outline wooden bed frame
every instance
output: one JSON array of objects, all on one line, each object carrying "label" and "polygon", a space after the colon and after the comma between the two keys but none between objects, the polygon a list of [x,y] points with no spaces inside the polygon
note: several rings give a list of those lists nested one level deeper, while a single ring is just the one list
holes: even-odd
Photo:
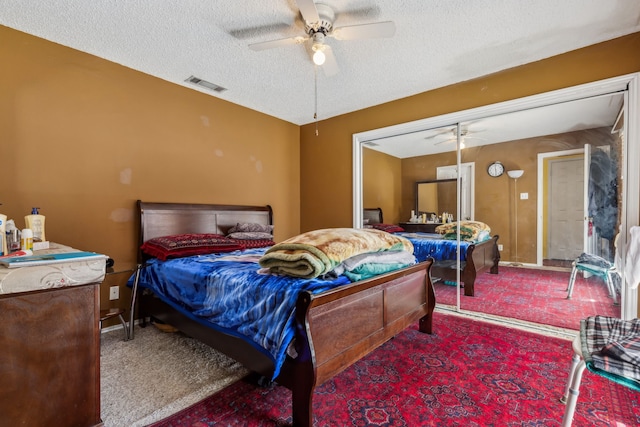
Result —
[{"label": "wooden bed frame", "polygon": [[[305,292],[299,295],[296,306],[296,330],[293,344],[298,357],[288,355],[275,382],[292,390],[292,411],[293,425],[297,427],[309,427],[313,425],[312,399],[315,388],[345,369],[409,326],[418,322],[419,330],[426,333],[432,333],[432,315],[435,305],[435,297],[429,273],[431,260],[409,267],[313,295]],[[202,204],[153,203],[137,201],[140,232],[139,244],[156,236],[186,233],[223,233],[238,222],[272,224],[272,212],[269,206],[227,206]],[[140,318],[151,317],[171,325],[237,360],[250,370],[271,379],[274,371],[272,360],[240,338],[217,331],[189,318],[147,292],[138,296],[137,283],[140,268],[144,268],[145,259],[139,250],[139,266],[133,290],[132,313],[137,299]],[[129,335],[133,338],[133,321]]]},{"label": "wooden bed frame", "polygon": [[[460,280],[464,285],[464,296],[474,296],[474,288],[475,280],[478,274],[488,269],[491,274],[498,274],[499,270],[500,252],[499,254],[497,243],[499,236],[494,234],[489,240],[468,246],[466,257],[466,262],[461,262]],[[436,277],[444,281],[457,282],[456,267],[456,260],[444,260],[442,261],[435,261],[430,271],[431,277]],[[369,224],[383,223],[382,208],[365,208],[363,211],[363,218],[369,220]]]}]

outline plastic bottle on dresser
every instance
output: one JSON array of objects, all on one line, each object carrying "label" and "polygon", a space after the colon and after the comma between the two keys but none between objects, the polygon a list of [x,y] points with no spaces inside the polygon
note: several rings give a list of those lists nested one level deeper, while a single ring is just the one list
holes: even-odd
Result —
[{"label": "plastic bottle on dresser", "polygon": [[38,213],[39,207],[33,207],[30,215],[25,215],[25,224],[26,228],[31,229],[33,233],[33,240],[35,241],[46,242],[45,233],[45,216]]},{"label": "plastic bottle on dresser", "polygon": [[20,251],[20,230],[18,230],[13,219],[6,220],[5,234],[6,240],[7,251],[4,256],[9,255],[16,251]]},{"label": "plastic bottle on dresser", "polygon": [[21,250],[28,251],[32,251],[33,249],[33,233],[31,229],[27,228],[26,228],[22,230],[21,235]]}]

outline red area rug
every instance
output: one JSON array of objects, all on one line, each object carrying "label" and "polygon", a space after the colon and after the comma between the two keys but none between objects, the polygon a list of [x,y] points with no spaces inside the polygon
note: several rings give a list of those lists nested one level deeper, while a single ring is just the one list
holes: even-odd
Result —
[{"label": "red area rug", "polygon": [[[608,296],[607,288],[603,280],[595,276],[585,279],[578,273],[571,300],[566,298],[570,272],[501,266],[498,274],[480,273],[475,282],[475,293],[473,297],[461,295],[461,309],[495,315],[564,328],[579,330],[580,319],[597,314],[616,317],[620,317],[620,307],[613,305],[613,299]],[[437,303],[456,306],[456,287],[439,283],[434,284]]]},{"label": "red area rug", "polygon": [[[315,426],[366,426],[397,427],[406,426],[525,427],[559,426],[565,408],[558,400],[564,391],[572,352],[569,341],[516,330],[451,315],[435,313],[433,335],[421,334],[415,326],[404,331],[372,353],[316,389],[313,402]],[[291,395],[288,389],[275,385],[264,388],[240,380],[214,395],[158,423],[152,427],[257,426],[286,426],[291,424]],[[585,371],[573,426],[640,426],[640,410],[638,395],[621,386]]]}]

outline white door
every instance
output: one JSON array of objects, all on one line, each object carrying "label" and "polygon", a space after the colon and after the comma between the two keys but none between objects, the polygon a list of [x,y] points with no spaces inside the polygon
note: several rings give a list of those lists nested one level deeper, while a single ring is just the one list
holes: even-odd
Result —
[{"label": "white door", "polygon": [[573,260],[578,257],[583,250],[584,216],[584,162],[582,157],[571,157],[565,159],[561,158],[549,160],[549,212],[548,243],[547,258],[557,260]]}]

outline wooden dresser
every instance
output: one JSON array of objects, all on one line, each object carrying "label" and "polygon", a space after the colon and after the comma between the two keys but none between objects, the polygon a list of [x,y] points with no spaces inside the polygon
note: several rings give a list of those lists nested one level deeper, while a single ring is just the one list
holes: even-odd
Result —
[{"label": "wooden dresser", "polygon": [[99,283],[0,295],[0,427],[29,426],[61,426],[101,426],[100,411],[100,342],[99,319]]},{"label": "wooden dresser", "polygon": [[435,233],[435,228],[443,223],[420,223],[402,222],[398,224],[407,232],[412,232]]}]

